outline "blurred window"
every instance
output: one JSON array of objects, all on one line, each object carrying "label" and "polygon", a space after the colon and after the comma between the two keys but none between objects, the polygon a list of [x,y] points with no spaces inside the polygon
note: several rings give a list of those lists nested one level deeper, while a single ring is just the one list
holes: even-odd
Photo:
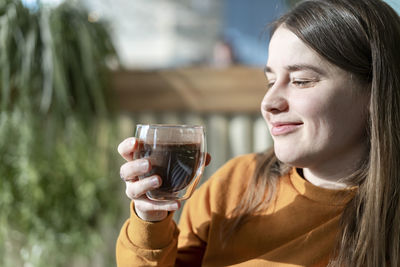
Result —
[{"label": "blurred window", "polygon": [[238,0],[215,1],[211,0],[129,0],[84,0],[94,18],[104,19],[110,23],[116,46],[123,64],[128,68],[155,69],[193,65],[202,65],[213,64],[219,66],[224,66],[234,63],[239,63],[249,65],[264,65],[267,57],[267,50],[268,34],[263,34],[266,25],[286,10],[285,0],[275,0],[271,1],[259,0],[246,1]]}]

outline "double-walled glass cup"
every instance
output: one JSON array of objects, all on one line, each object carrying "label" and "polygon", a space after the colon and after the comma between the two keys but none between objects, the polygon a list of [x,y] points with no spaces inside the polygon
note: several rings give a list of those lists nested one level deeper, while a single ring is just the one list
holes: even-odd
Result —
[{"label": "double-walled glass cup", "polygon": [[158,124],[139,124],[136,128],[136,132],[135,136],[138,142],[138,146],[134,153],[134,159],[145,158],[149,160],[151,165],[151,170],[143,176],[139,176],[139,180],[153,175],[157,175],[161,177],[162,183],[159,188],[149,191],[146,194],[149,199],[156,200],[183,200],[190,197],[200,180],[204,170],[206,157],[206,143],[204,130],[203,126]]}]

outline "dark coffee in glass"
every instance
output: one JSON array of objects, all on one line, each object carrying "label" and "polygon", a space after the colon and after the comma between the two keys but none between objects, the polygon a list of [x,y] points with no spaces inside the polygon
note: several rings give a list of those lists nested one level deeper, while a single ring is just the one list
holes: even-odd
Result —
[{"label": "dark coffee in glass", "polygon": [[147,192],[147,197],[156,200],[166,200],[185,199],[190,197],[202,174],[205,162],[205,147],[204,132],[202,126],[170,125],[138,125],[136,136],[138,140],[138,146],[135,151],[134,158],[145,158],[149,159],[151,166],[151,170],[139,179],[143,179],[152,175],[157,175],[161,177],[162,183],[160,187],[154,190]]}]

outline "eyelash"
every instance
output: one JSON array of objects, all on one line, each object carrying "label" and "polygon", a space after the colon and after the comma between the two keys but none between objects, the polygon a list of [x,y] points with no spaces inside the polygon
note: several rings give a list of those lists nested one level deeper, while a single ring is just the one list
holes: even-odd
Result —
[{"label": "eyelash", "polygon": [[267,85],[268,90],[269,89],[273,86],[275,82],[273,81],[274,82],[269,82]]},{"label": "eyelash", "polygon": [[314,82],[315,81],[307,80],[296,80],[298,81],[294,80],[296,81],[292,81],[292,84],[294,84],[298,87],[302,87],[301,88],[305,87],[310,84]]},{"label": "eyelash", "polygon": [[[298,87],[303,88],[304,88],[310,85],[311,84],[315,83],[317,81],[311,80],[295,80],[291,82],[293,84]],[[275,83],[275,81],[272,81],[267,84],[267,88],[270,89]]]}]

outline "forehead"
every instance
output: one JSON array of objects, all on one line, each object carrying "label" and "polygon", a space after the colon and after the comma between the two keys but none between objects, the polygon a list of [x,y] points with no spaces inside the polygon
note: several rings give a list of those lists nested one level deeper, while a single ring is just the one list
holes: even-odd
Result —
[{"label": "forehead", "polygon": [[314,65],[318,67],[321,67],[327,70],[333,66],[330,63],[321,57],[320,55],[310,48],[300,39],[292,32],[283,26],[280,26],[274,33],[270,41],[269,48],[269,53],[267,66],[273,69],[276,67],[289,66],[287,65],[305,64]]}]

